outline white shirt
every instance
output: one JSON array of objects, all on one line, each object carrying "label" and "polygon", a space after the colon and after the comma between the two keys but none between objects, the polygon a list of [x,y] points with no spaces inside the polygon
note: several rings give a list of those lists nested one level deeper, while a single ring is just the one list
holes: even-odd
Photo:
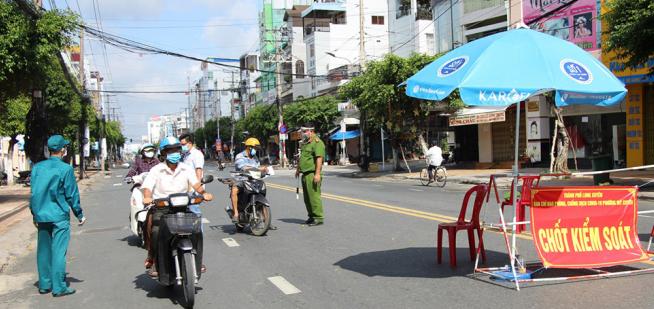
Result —
[{"label": "white shirt", "polygon": [[442,152],[441,148],[437,146],[432,146],[428,151],[426,155],[427,163],[430,165],[436,166],[440,166],[443,160],[442,156]]},{"label": "white shirt", "polygon": [[204,155],[201,151],[194,147],[184,156],[184,160],[182,162],[190,166],[193,170],[198,169],[203,169],[204,165]]},{"label": "white shirt", "polygon": [[193,187],[199,183],[194,169],[183,163],[179,163],[174,171],[169,168],[165,162],[153,167],[144,181],[142,187],[151,190],[153,193],[153,198],[156,199],[166,198],[172,194],[189,192],[189,187]]}]

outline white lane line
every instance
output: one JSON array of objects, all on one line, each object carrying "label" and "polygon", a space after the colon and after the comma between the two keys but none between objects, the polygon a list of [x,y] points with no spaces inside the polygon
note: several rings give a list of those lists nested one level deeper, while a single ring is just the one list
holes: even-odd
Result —
[{"label": "white lane line", "polygon": [[232,238],[225,238],[221,240],[229,247],[238,247],[240,246],[237,241]]},{"label": "white lane line", "polygon": [[104,176],[105,179],[111,178],[111,176]]},{"label": "white lane line", "polygon": [[411,189],[413,188],[409,189],[410,191],[419,192],[423,192],[423,190],[417,189]]},{"label": "white lane line", "polygon": [[113,186],[122,186],[122,183],[114,183]]},{"label": "white lane line", "polygon": [[211,223],[209,220],[203,217],[201,220],[203,224],[207,224]]},{"label": "white lane line", "polygon": [[301,291],[281,276],[276,276],[274,277],[269,277],[268,280],[272,283],[285,294],[288,295],[300,293]]},{"label": "white lane line", "polygon": [[123,175],[117,175],[114,177],[119,178],[123,177],[121,176]]}]

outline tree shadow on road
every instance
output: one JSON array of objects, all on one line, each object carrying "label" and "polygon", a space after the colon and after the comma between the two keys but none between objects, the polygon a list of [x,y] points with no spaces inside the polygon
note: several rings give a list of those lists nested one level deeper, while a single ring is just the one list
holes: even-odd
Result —
[{"label": "tree shadow on road", "polygon": [[[442,264],[437,264],[436,257],[436,248],[432,247],[412,247],[406,248],[362,253],[348,257],[334,264],[344,269],[360,273],[367,276],[429,278],[444,278],[458,276],[464,276],[472,273],[474,266],[474,261],[470,261],[469,252],[468,248],[457,248],[457,268],[451,268],[449,265],[449,254],[447,248],[444,248]],[[508,259],[506,253],[486,250],[487,264],[492,265],[502,263]]]}]

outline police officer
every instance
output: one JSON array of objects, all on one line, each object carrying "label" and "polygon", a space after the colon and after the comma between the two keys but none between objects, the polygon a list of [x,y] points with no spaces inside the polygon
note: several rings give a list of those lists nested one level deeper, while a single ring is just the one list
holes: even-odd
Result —
[{"label": "police officer", "polygon": [[55,297],[73,294],[75,290],[66,286],[66,254],[70,237],[70,218],[69,213],[71,209],[79,221],[80,226],[86,221],[81,208],[79,193],[73,168],[61,159],[66,156],[66,147],[70,143],[60,135],[53,135],[48,140],[47,145],[50,152],[50,158],[35,165],[31,173],[31,191],[30,208],[34,222],[38,229],[37,254],[37,266],[39,274],[39,280],[38,285],[40,294],[46,294],[52,292]]},{"label": "police officer", "polygon": [[302,184],[305,205],[308,213],[308,220],[304,223],[310,226],[323,225],[324,219],[321,197],[321,171],[325,155],[325,145],[315,134],[314,128],[312,124],[306,124],[301,127],[302,141],[301,151],[299,163],[296,172],[296,178],[302,176],[301,180]]}]

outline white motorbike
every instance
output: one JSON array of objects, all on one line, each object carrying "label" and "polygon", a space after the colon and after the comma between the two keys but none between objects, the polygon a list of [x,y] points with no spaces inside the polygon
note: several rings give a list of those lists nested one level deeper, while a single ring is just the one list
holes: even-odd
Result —
[{"label": "white motorbike", "polygon": [[144,207],[143,200],[143,195],[141,186],[148,173],[143,173],[125,180],[129,184],[133,184],[130,190],[132,193],[130,199],[130,214],[129,219],[131,232],[139,238],[141,247],[145,247],[144,234],[146,218],[148,209]]}]

